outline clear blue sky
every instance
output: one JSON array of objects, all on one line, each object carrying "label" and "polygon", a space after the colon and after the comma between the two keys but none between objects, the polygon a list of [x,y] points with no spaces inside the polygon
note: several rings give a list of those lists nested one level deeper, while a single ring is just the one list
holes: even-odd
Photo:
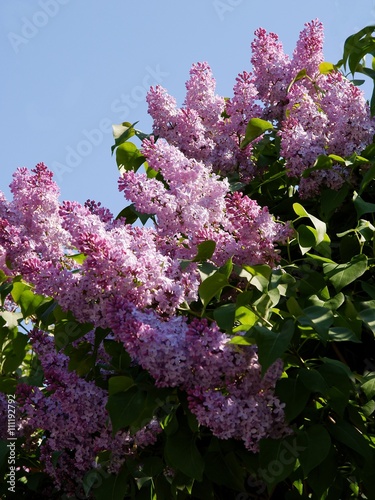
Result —
[{"label": "clear blue sky", "polygon": [[191,63],[206,60],[213,68],[219,95],[230,96],[236,75],[243,70],[250,70],[250,46],[255,28],[261,27],[278,33],[286,51],[291,54],[303,24],[318,17],[325,25],[325,59],[334,63],[341,57],[343,42],[348,36],[366,25],[375,24],[375,0],[315,0],[311,3],[292,0],[253,1],[249,0],[162,0],[157,2],[149,0],[126,1],[122,0],[0,0],[0,54],[2,63],[0,103],[2,126],[0,157],[0,189],[8,196],[12,172],[19,166],[33,167],[42,161],[52,168],[70,166],[71,170],[56,178],[61,190],[61,199],[77,200],[82,203],[88,198],[99,200],[116,214],[127,204],[117,190],[117,166],[109,150],[113,142],[109,125],[129,121],[139,121],[138,128],[149,133],[151,124],[144,98],[146,86],[160,83],[182,103],[185,93],[185,84]]}]

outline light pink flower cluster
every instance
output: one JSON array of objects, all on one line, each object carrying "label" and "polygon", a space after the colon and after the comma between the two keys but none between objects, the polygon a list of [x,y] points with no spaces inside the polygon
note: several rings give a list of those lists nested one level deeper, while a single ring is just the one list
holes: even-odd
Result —
[{"label": "light pink flower cluster", "polygon": [[230,194],[227,179],[221,180],[204,162],[188,158],[176,147],[162,140],[144,140],[143,145],[143,152],[147,159],[149,166],[161,173],[167,185],[156,179],[148,179],[146,174],[136,174],[132,172],[125,172],[119,182],[120,190],[123,190],[127,199],[132,201],[138,211],[156,215],[157,223],[156,230],[162,242],[163,251],[176,258],[191,258],[196,254],[196,245],[208,239],[216,242],[216,250],[211,260],[221,266],[228,258],[233,257],[234,262],[252,264],[267,263],[273,266],[277,259],[278,255],[275,249],[275,242],[286,239],[288,231],[282,224],[275,222],[266,207],[262,208],[254,201],[237,193]]},{"label": "light pink flower cluster", "polygon": [[252,151],[257,139],[241,150],[240,146],[245,134],[247,124],[251,118],[262,118],[273,122],[281,139],[281,156],[285,161],[285,167],[288,175],[294,178],[302,198],[316,195],[323,185],[338,190],[350,172],[338,163],[332,169],[319,171],[301,180],[302,173],[314,164],[317,155],[330,153],[345,157],[359,151],[370,141],[375,131],[375,121],[371,118],[368,105],[361,91],[336,71],[325,74],[320,73],[320,64],[324,61],[323,50],[323,26],[317,19],[306,24],[299,37],[291,59],[285,54],[277,35],[260,28],[255,32],[256,38],[251,44],[253,73],[244,72],[237,77],[232,98],[226,100],[219,96],[215,96],[215,81],[207,63],[193,65],[187,85],[187,96],[182,107],[178,108],[175,100],[160,86],[151,89],[147,97],[150,113],[154,121],[154,134],[163,138],[176,147],[189,158],[203,162],[221,176],[239,175],[241,180],[246,181],[262,173],[253,162]]},{"label": "light pink flower cluster", "polygon": [[[234,89],[234,95],[232,99],[227,100],[215,94],[216,83],[214,79],[210,68],[207,63],[198,63],[191,68],[190,78],[186,84],[187,92],[183,108],[178,108],[175,99],[169,95],[165,89],[160,86],[150,89],[147,98],[150,113],[154,120],[153,131],[155,135],[165,138],[170,144],[175,146],[188,158],[203,162],[215,172],[221,175],[226,175],[238,172],[244,180],[252,178],[254,173],[254,165],[249,156],[251,148],[240,149],[240,146],[245,133],[246,126],[250,118],[260,114],[261,109],[256,102],[257,92],[248,73],[244,73],[238,76]],[[231,120],[223,119],[230,114]]]},{"label": "light pink flower cluster", "polygon": [[[14,197],[10,204],[0,200],[0,209],[4,217],[0,221],[0,247],[14,274],[20,274],[29,282],[34,284],[37,293],[57,298],[62,308],[72,311],[79,321],[101,325],[103,304],[109,298],[118,294],[126,296],[140,307],[154,306],[160,312],[173,313],[176,307],[186,300],[190,301],[195,298],[198,285],[196,271],[192,269],[185,273],[181,271],[179,263],[161,252],[157,246],[158,238],[153,228],[133,228],[120,221],[114,221],[107,211],[99,210],[91,203],[88,208],[75,203],[65,202],[59,207],[57,186],[51,179],[51,173],[41,164],[36,167],[33,176],[25,170],[17,170],[12,185]],[[82,253],[80,262],[73,257]]]},{"label": "light pink flower cluster", "polygon": [[116,339],[122,342],[133,359],[149,372],[155,379],[156,385],[160,387],[179,387],[187,391],[190,409],[196,416],[200,424],[209,427],[214,435],[222,439],[236,438],[243,441],[246,447],[253,452],[258,451],[260,438],[269,437],[278,438],[288,433],[284,418],[283,406],[273,393],[274,387],[282,372],[282,364],[279,360],[271,366],[262,378],[256,350],[252,347],[241,347],[229,344],[230,337],[220,331],[215,323],[209,325],[206,320],[195,319],[189,325],[184,317],[178,316],[163,320],[152,311],[143,312],[136,309],[124,299],[119,297],[109,305],[107,316]]}]

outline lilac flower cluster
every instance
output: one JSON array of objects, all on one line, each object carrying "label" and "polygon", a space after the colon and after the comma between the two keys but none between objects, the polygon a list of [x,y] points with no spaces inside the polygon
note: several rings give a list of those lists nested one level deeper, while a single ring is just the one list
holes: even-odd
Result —
[{"label": "lilac flower cluster", "polygon": [[200,424],[209,427],[214,435],[222,439],[236,438],[243,441],[247,449],[258,452],[260,439],[267,437],[279,438],[290,432],[285,424],[283,406],[273,393],[276,382],[282,374],[282,364],[280,360],[273,364],[262,378],[255,347],[242,348],[229,344],[229,336],[221,332],[215,323],[209,325],[206,320],[194,320],[188,324],[186,318],[179,316],[163,319],[152,311],[143,312],[136,309],[123,298],[119,297],[109,305],[107,313],[115,338],[124,344],[131,357],[154,377],[156,385],[160,387],[179,387],[187,391],[190,409],[196,416]]},{"label": "lilac flower cluster", "polygon": [[256,117],[269,120],[277,126],[281,142],[281,156],[285,161],[286,172],[298,184],[301,197],[310,197],[316,195],[323,185],[338,190],[349,175],[347,168],[336,163],[331,170],[321,170],[301,180],[302,173],[313,165],[319,154],[334,154],[345,157],[359,151],[370,141],[375,131],[375,123],[369,112],[369,107],[362,92],[337,71],[320,72],[320,64],[324,61],[323,50],[323,26],[317,19],[306,24],[300,35],[291,59],[285,54],[277,35],[260,28],[255,32],[255,40],[251,43],[253,73],[243,72],[237,77],[232,98],[228,99],[215,95],[215,81],[207,63],[196,64],[192,68],[187,85],[187,95],[182,107],[178,108],[175,100],[160,86],[151,89],[147,97],[149,111],[154,121],[153,130],[155,135],[166,139],[168,143],[176,147],[188,158],[202,161],[216,173],[222,176],[239,175],[244,182],[262,173],[254,164],[252,157],[253,147],[257,139],[244,148],[241,147],[249,120]]},{"label": "lilac flower cluster", "polygon": [[196,245],[206,240],[216,241],[216,250],[212,259],[216,264],[221,265],[230,257],[238,264],[246,263],[250,264],[267,263],[273,266],[279,257],[275,249],[275,242],[284,240],[288,235],[288,230],[280,223],[275,222],[267,208],[262,208],[254,201],[237,193],[230,194],[227,179],[222,180],[203,162],[186,156],[176,147],[163,140],[155,142],[151,139],[143,141],[143,152],[148,161],[148,165],[161,174],[167,185],[156,179],[148,179],[146,174],[136,174],[132,171],[124,173],[119,182],[119,187],[128,199],[132,201],[139,212],[156,214],[157,222],[156,230],[162,242],[163,251],[176,258],[192,258],[196,252]]},{"label": "lilac flower cluster", "polygon": [[[106,326],[102,318],[103,303],[109,298],[118,294],[126,296],[139,307],[154,306],[159,312],[173,313],[176,307],[186,300],[190,301],[196,298],[198,281],[195,269],[182,273],[178,261],[173,260],[158,249],[158,237],[152,228],[134,228],[112,219],[108,212],[102,210],[97,214],[92,203],[89,208],[76,203],[66,202],[59,206],[57,185],[50,179],[50,174],[43,164],[38,164],[33,175],[24,170],[18,170],[14,175],[12,186],[14,197],[12,202],[0,201],[0,211],[5,217],[1,218],[0,247],[14,274],[21,274],[25,280],[33,284],[37,293],[58,298],[59,303],[65,310],[71,310],[79,321],[93,323],[98,326]],[[83,261],[78,261],[73,257],[78,254],[83,254]]]},{"label": "lilac flower cluster", "polygon": [[144,447],[154,443],[161,428],[157,420],[153,421],[133,436],[124,431],[118,432],[113,438],[111,424],[105,407],[107,399],[106,391],[96,386],[94,382],[82,379],[73,371],[68,371],[68,357],[61,353],[56,352],[53,337],[42,331],[34,329],[31,334],[31,344],[34,352],[38,355],[44,374],[44,388],[35,387],[22,384],[18,386],[17,400],[21,415],[19,431],[25,439],[25,448],[35,447],[35,439],[42,439],[40,450],[40,458],[44,465],[46,473],[50,475],[58,489],[73,493],[82,480],[84,473],[91,469],[99,452],[104,451],[112,451],[113,457],[110,464],[110,471],[118,470],[126,458],[133,454],[133,445]]}]

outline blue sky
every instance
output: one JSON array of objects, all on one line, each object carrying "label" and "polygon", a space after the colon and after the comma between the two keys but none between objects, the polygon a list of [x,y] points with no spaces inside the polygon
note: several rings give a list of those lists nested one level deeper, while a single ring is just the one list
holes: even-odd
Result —
[{"label": "blue sky", "polygon": [[259,27],[278,33],[286,52],[291,54],[304,23],[318,17],[325,25],[325,59],[334,63],[341,57],[343,43],[348,36],[363,27],[375,23],[375,0],[316,0],[309,2],[270,0],[266,2],[247,0],[162,0],[158,2],[147,0],[128,1],[122,0],[0,0],[0,55],[3,69],[0,82],[0,106],[2,122],[2,133],[0,153],[0,189],[8,196],[12,172],[21,165],[32,169],[41,160],[60,174],[55,177],[61,189],[61,199],[77,200],[82,203],[88,198],[100,201],[116,214],[127,204],[117,189],[118,171],[109,147],[113,144],[111,124],[139,121],[138,128],[149,133],[151,126],[144,97],[148,86],[160,83],[182,104],[185,94],[185,85],[192,62],[207,61],[213,70],[219,95],[230,96],[236,75],[243,70],[250,70],[250,45],[255,30]]}]

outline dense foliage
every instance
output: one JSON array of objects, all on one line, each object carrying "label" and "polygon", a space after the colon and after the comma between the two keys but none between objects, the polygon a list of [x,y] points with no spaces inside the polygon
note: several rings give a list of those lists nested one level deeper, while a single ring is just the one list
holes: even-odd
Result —
[{"label": "dense foliage", "polygon": [[[98,203],[59,202],[59,190],[45,164],[16,170],[11,186],[13,201],[0,196],[0,439],[1,493],[23,498],[184,499],[310,498],[314,499],[375,498],[375,339],[375,202],[375,121],[357,81],[351,82],[338,68],[375,75],[363,62],[364,55],[374,52],[373,27],[366,28],[347,40],[343,59],[336,65],[323,61],[323,27],[318,20],[305,25],[291,58],[285,55],[277,35],[258,29],[252,44],[252,71],[237,75],[231,98],[216,95],[214,78],[207,63],[193,64],[182,108],[162,87],[150,88],[147,99],[154,126],[149,136],[128,122],[114,127],[116,161],[120,171],[119,188],[130,203],[116,218]],[[9,407],[16,403],[16,434],[11,434]],[[15,485],[10,471],[10,442],[14,443]],[[139,148],[131,139],[143,141]]]}]

